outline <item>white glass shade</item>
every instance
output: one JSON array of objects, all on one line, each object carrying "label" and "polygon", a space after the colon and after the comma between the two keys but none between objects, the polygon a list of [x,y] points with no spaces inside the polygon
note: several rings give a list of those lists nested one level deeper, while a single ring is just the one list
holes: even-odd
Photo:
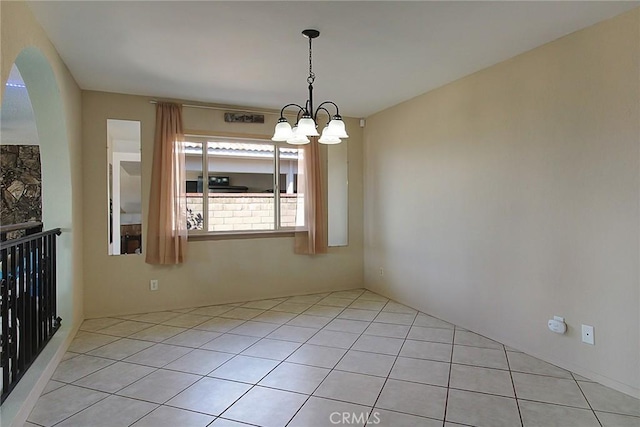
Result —
[{"label": "white glass shade", "polygon": [[327,135],[330,136],[340,138],[348,138],[345,128],[344,122],[340,119],[333,118],[329,123],[327,127]]},{"label": "white glass shade", "polygon": [[272,138],[273,141],[286,141],[293,137],[293,132],[291,127],[289,123],[285,121],[281,121],[283,122],[278,122],[275,128],[275,132]]},{"label": "white glass shade", "polygon": [[292,135],[287,141],[287,143],[294,145],[302,145],[306,144],[310,142],[306,135],[300,133],[299,128],[297,125],[296,127],[294,127],[292,131]]},{"label": "white glass shade", "polygon": [[333,136],[328,133],[328,126],[327,126],[323,129],[321,137],[319,138],[318,142],[324,144],[337,144],[341,143],[341,139],[336,136]]},{"label": "white glass shade", "polygon": [[304,118],[304,117],[299,120],[297,127],[298,127],[298,132],[306,136],[317,136],[319,135],[316,128],[316,124],[312,118]]}]

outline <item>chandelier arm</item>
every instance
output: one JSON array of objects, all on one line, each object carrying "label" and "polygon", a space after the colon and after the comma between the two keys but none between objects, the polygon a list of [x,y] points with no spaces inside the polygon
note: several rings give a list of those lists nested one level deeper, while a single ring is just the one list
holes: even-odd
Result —
[{"label": "chandelier arm", "polygon": [[304,111],[305,109],[299,105],[295,103],[291,103],[286,105],[281,109],[280,116],[281,119],[284,118],[284,110],[288,108],[288,107],[295,106],[299,108],[298,114],[299,116],[299,111]]},{"label": "chandelier arm", "polygon": [[[340,117],[339,113],[339,109],[337,105],[334,102],[330,101],[323,101],[318,107],[318,111],[323,105],[328,104],[330,104],[334,106],[336,110],[336,116]],[[327,111],[326,108],[325,111]]]},{"label": "chandelier arm", "polygon": [[317,118],[318,114],[320,111],[321,110],[325,111],[327,115],[329,120],[327,121],[330,121],[332,116],[331,115],[329,111],[321,105],[316,109],[314,116],[314,120],[317,124]]}]

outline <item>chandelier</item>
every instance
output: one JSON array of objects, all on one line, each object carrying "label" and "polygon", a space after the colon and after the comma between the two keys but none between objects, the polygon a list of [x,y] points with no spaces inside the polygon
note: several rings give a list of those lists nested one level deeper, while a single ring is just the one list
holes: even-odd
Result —
[{"label": "chandelier", "polygon": [[[320,35],[320,31],[313,29],[307,29],[301,32],[309,41],[309,74],[307,79],[309,95],[304,107],[294,103],[285,105],[281,110],[279,119],[275,128],[275,132],[272,138],[273,141],[285,141],[290,144],[300,145],[310,143],[309,136],[320,136],[318,142],[324,144],[337,144],[341,142],[341,138],[348,138],[342,118],[339,114],[338,106],[333,101],[323,101],[314,111],[313,104],[313,84],[315,80],[315,75],[312,69],[312,40]],[[298,109],[296,122],[293,129],[284,116],[284,110],[290,107],[295,107]],[[324,128],[321,135],[317,132],[317,123],[318,115],[322,112],[328,116],[328,123]],[[328,109],[326,109],[331,106],[335,107],[335,115],[332,116]]]}]

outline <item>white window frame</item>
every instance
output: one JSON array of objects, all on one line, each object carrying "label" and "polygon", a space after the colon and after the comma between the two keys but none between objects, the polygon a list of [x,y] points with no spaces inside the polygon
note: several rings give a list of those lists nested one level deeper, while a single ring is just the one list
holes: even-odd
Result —
[{"label": "white window frame", "polygon": [[[280,175],[280,148],[286,147],[298,149],[301,147],[280,142],[276,143],[268,139],[233,137],[210,135],[209,136],[186,134],[185,141],[192,143],[197,143],[201,144],[202,160],[202,173],[203,177],[202,194],[203,210],[202,208],[203,222],[203,229],[199,230],[196,229],[188,230],[188,235],[196,237],[215,236],[241,236],[262,234],[269,235],[287,233],[291,233],[305,229],[305,227],[281,227],[281,218]],[[209,231],[209,190],[208,185],[209,167],[208,142],[226,142],[248,144],[270,145],[274,147],[273,156],[273,168],[272,172],[273,178],[274,212],[274,228],[269,230],[243,230],[221,231]]]}]

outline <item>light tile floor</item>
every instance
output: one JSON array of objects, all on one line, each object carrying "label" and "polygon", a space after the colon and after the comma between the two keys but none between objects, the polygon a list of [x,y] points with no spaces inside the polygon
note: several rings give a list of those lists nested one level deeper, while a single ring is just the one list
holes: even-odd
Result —
[{"label": "light tile floor", "polygon": [[272,427],[358,425],[385,426],[474,426],[609,427],[640,426],[640,401],[505,346],[501,344],[362,289],[127,316],[86,320],[28,419],[27,426],[239,427],[249,425]]}]

